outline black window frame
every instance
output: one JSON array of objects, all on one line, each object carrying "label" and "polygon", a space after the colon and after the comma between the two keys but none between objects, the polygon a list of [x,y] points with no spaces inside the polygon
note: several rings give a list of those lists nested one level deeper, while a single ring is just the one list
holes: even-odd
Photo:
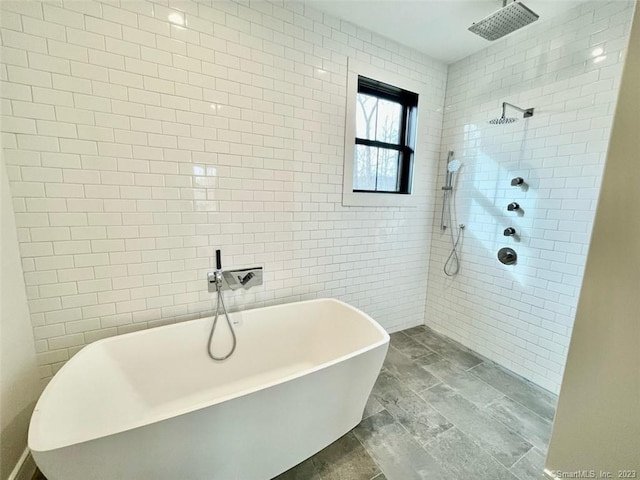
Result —
[{"label": "black window frame", "polygon": [[357,94],[364,94],[400,104],[402,108],[399,140],[397,144],[361,138],[356,135],[354,144],[399,151],[398,186],[398,191],[353,189],[353,193],[400,194],[411,194],[413,167],[413,159],[415,151],[415,129],[417,117],[418,94],[392,85],[359,75]]}]

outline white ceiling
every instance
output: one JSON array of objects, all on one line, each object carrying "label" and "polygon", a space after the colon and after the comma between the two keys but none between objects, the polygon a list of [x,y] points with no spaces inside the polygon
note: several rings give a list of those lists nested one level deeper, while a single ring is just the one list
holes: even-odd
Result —
[{"label": "white ceiling", "polygon": [[[468,31],[469,26],[502,7],[502,0],[304,0],[318,9],[362,27],[422,52],[433,58],[449,63],[459,60],[488,46],[492,43]],[[522,0],[524,4],[541,17],[531,25],[544,23],[586,0]]]}]

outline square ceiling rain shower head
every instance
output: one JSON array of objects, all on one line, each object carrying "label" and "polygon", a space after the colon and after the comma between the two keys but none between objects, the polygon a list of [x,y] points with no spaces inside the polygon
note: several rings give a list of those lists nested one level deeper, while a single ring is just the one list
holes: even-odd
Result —
[{"label": "square ceiling rain shower head", "polygon": [[492,41],[500,38],[537,20],[539,16],[523,4],[516,1],[511,2],[495,12],[469,27],[468,30],[488,40]]}]

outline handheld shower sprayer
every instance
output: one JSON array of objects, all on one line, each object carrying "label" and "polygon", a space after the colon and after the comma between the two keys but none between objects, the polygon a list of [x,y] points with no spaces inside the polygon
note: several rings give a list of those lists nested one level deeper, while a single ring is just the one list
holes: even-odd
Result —
[{"label": "handheld shower sprayer", "polygon": [[[445,209],[448,209],[449,229],[451,235],[452,249],[445,263],[443,270],[447,276],[455,276],[459,271],[460,267],[457,249],[464,228],[464,224],[459,224],[457,236],[454,239],[453,212],[452,212],[454,176],[459,170],[462,164],[459,160],[453,158],[454,152],[449,150],[447,158],[447,170],[445,176],[445,185],[441,188],[443,192],[443,201],[441,219],[441,230],[444,231],[448,228],[445,224]],[[449,265],[453,262],[453,268]]]},{"label": "handheld shower sprayer", "polygon": [[454,151],[449,151],[447,158],[447,170],[445,174],[445,184],[441,188],[443,191],[443,205],[441,217],[441,230],[446,230],[447,226],[446,226],[444,221],[445,213],[445,208],[447,201],[448,197],[447,192],[451,192],[453,189],[454,175],[460,168],[462,164],[459,160],[453,158]]},{"label": "handheld shower sprayer", "polygon": [[[217,361],[222,361],[228,359],[235,351],[237,344],[237,339],[233,325],[229,317],[224,301],[222,291],[223,279],[223,275],[221,257],[221,250],[217,249],[216,252],[216,271],[214,272],[215,290],[217,294],[216,312],[210,332],[207,344],[207,353],[212,360]],[[216,356],[213,352],[212,343],[218,322],[221,306],[231,335],[231,347],[228,352],[228,353],[222,356]]]}]

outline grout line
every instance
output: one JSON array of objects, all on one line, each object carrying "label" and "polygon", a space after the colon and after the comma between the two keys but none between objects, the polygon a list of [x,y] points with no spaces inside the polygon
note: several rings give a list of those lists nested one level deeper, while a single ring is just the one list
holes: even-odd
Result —
[{"label": "grout line", "polygon": [[475,369],[477,367],[486,363],[486,361],[483,361],[483,362],[477,365],[475,365],[467,370],[467,371],[471,372],[471,370]]},{"label": "grout line", "polygon": [[[468,353],[472,355],[477,357],[481,362],[467,369],[453,361],[447,359],[447,361],[453,365],[457,368],[463,371],[467,371],[481,364],[485,361],[474,351],[468,348],[456,341],[447,337],[438,335],[434,335],[434,336],[441,339],[446,342],[450,343],[455,348],[460,351],[464,353]],[[412,340],[426,348],[436,354],[438,354],[442,357],[446,359],[443,354],[422,342],[410,336],[409,336]]]},{"label": "grout line", "polygon": [[[543,416],[532,410],[532,409],[525,405],[520,401],[515,399],[508,393],[499,388],[496,387],[490,384],[483,379],[478,376],[473,372],[470,372],[479,380],[487,385],[503,394],[504,396],[527,410],[544,421],[545,423],[549,423],[553,424],[553,419],[549,419]],[[554,419],[555,417],[555,413],[557,409],[557,404],[554,408]],[[520,379],[514,379],[518,381]],[[523,381],[527,381],[524,378]]]},{"label": "grout line", "polygon": [[[444,384],[446,385],[467,400],[476,405],[473,401],[468,398],[457,389],[451,385],[444,379],[440,376],[434,373],[430,372],[425,368],[421,367],[436,378],[440,380],[440,383],[427,388],[421,391],[422,392],[426,391],[440,384]],[[483,380],[474,375],[477,380],[488,388],[495,391],[504,397],[507,395],[500,390],[494,387]],[[439,361],[443,360],[452,365],[453,368],[461,372],[466,373],[469,371],[461,369],[456,365],[440,355],[441,359]],[[496,399],[478,408],[482,408],[496,401],[498,400]]]},{"label": "grout line", "polygon": [[[530,380],[516,373],[494,361],[487,359],[485,360],[488,362],[498,370],[505,375],[511,379],[528,387],[545,395],[553,397],[557,400],[558,396],[552,392],[536,384]],[[473,367],[474,368],[481,365],[480,364]]]},{"label": "grout line", "polygon": [[[551,420],[542,416],[525,405],[519,401],[511,397],[508,394],[504,393],[505,397],[529,411],[532,414],[536,416],[542,420],[546,423],[550,424],[550,426],[554,426],[553,425],[554,420],[552,418]],[[555,419],[555,414],[556,408],[554,408],[554,417]]]},{"label": "grout line", "polygon": [[508,468],[509,471],[518,478],[521,478],[513,472],[511,471],[514,466],[519,462],[527,455],[537,447],[533,446],[532,447],[531,449],[530,449],[517,460],[513,463],[511,467]]},{"label": "grout line", "polygon": [[486,362],[483,360],[481,362],[475,365],[464,370],[464,371],[469,372],[473,369],[477,367],[478,366],[482,365]]},{"label": "grout line", "polygon": [[437,386],[439,386],[443,384],[451,388],[447,383],[442,380],[439,380],[441,381],[437,384],[431,386],[418,392],[418,394],[424,401],[428,403],[422,396],[422,392],[424,392],[428,391]]}]

